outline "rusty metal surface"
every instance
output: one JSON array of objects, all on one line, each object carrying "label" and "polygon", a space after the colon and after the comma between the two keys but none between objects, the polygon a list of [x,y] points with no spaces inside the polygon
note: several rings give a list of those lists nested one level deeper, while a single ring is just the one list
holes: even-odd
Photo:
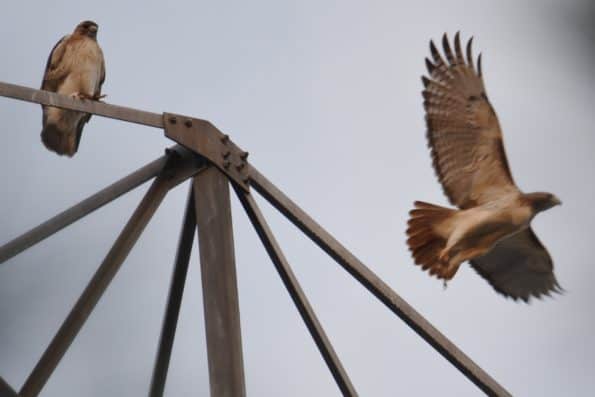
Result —
[{"label": "rusty metal surface", "polygon": [[212,166],[194,178],[195,209],[197,221],[204,309],[211,397],[241,397],[246,395],[241,336],[232,224],[228,180],[220,171]]},{"label": "rusty metal surface", "polygon": [[17,394],[15,390],[1,377],[0,378],[0,397],[17,397]]},{"label": "rusty metal surface", "polygon": [[121,106],[113,105],[102,102],[90,100],[81,100],[47,91],[34,89],[27,87],[1,82],[0,83],[0,96],[46,105],[67,109],[81,111],[96,115],[163,129],[162,114],[154,113]]},{"label": "rusty metal surface", "polygon": [[237,184],[247,191],[249,188],[247,183],[248,153],[239,148],[236,144],[232,142],[228,135],[224,134],[208,121],[170,113],[164,113],[164,124],[165,136],[205,157]]},{"label": "rusty metal surface", "polygon": [[450,362],[485,393],[491,396],[511,396],[511,394],[464,353],[395,292],[390,287],[298,206],[254,168],[250,167],[249,172],[251,185],[267,200],[346,270],[411,328]]},{"label": "rusty metal surface", "polygon": [[190,183],[190,190],[188,196],[182,228],[180,234],[175,263],[169,290],[168,301],[163,322],[159,345],[152,377],[149,397],[158,397],[163,395],[168,370],[177,324],[187,273],[192,246],[196,228],[196,221],[194,205],[193,183]]},{"label": "rusty metal surface", "polygon": [[120,234],[98,269],[29,376],[25,382],[19,394],[24,397],[37,396],[55,369],[59,362],[87,319],[120,267],[165,196],[169,189],[203,169],[201,165],[197,164],[195,156],[185,150],[185,149],[169,152],[166,165],[147,192]]},{"label": "rusty metal surface", "polygon": [[163,156],[158,159],[137,170],[109,186],[96,193],[27,232],[0,247],[0,264],[15,256],[92,212],[105,205],[156,176],[166,163],[167,156]]},{"label": "rusty metal surface", "polygon": [[319,350],[344,396],[354,396],[358,395],[338,357],[333,347],[308,300],[267,223],[252,195],[236,188],[236,192],[254,227],[277,270]]}]

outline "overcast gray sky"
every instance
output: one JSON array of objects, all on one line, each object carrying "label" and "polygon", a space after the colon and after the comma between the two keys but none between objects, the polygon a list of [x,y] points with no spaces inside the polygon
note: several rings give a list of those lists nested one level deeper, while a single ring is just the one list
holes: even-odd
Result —
[{"label": "overcast gray sky", "polygon": [[[472,358],[516,396],[589,396],[594,388],[594,346],[592,228],[595,221],[593,176],[594,71],[592,12],[586,1],[474,2],[452,1],[314,1],[292,2],[56,1],[43,5],[20,2],[6,3],[0,16],[1,81],[38,87],[50,48],[82,19],[93,19],[100,25],[98,39],[107,60],[106,101],[158,112],[169,111],[209,119],[251,153],[252,162]],[[533,225],[554,259],[556,275],[567,294],[527,305],[502,298],[466,264],[446,289],[413,265],[404,242],[406,215],[415,199],[447,204],[431,168],[425,137],[420,80],[430,39],[459,30],[465,38],[475,35],[475,53],[482,51],[487,92],[500,118],[513,175],[523,191],[544,190],[556,193],[565,204],[538,216]],[[185,184],[170,193],[41,394],[45,396],[133,396],[147,393],[187,189]],[[426,395],[477,396],[479,390],[325,255],[261,200],[266,214],[354,384],[362,396]],[[0,210],[0,243],[5,242],[163,153],[163,148],[171,144],[158,130],[95,117],[86,127],[77,157],[67,160],[45,150],[39,139],[41,112],[39,106],[1,98],[0,178],[3,182]],[[0,375],[19,389],[146,190],[144,186],[0,266]],[[340,393],[235,197],[233,207],[247,390],[253,396],[332,396]],[[194,252],[165,394],[173,396],[209,394],[198,258]]]}]

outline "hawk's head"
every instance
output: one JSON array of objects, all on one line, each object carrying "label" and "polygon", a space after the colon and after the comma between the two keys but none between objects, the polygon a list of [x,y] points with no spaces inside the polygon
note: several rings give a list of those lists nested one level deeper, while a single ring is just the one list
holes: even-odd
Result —
[{"label": "hawk's head", "polygon": [[96,38],[97,33],[98,29],[98,25],[94,22],[92,21],[84,21],[80,23],[79,23],[75,29],[74,33],[77,34],[87,36],[92,38]]},{"label": "hawk's head", "polygon": [[528,199],[529,203],[535,212],[539,212],[544,211],[553,207],[557,205],[561,205],[561,201],[554,194],[543,192],[537,192],[533,193],[525,194],[525,198]]}]

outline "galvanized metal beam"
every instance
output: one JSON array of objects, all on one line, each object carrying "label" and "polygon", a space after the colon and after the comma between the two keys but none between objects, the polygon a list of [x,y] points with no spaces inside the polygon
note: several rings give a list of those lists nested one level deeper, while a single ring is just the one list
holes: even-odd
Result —
[{"label": "galvanized metal beam", "polygon": [[167,164],[153,183],[134,212],[100,266],[47,348],[39,361],[23,385],[19,394],[23,397],[30,397],[37,396],[82,327],[139,237],[167,193],[171,188],[200,171],[204,167],[196,161],[195,156],[184,149],[176,152],[170,152]]},{"label": "galvanized metal beam", "polygon": [[309,331],[343,395],[348,396],[354,396],[358,395],[338,357],[333,347],[300,285],[258,206],[251,194],[236,188],[236,192],[254,227],[269,255]]},{"label": "galvanized metal beam", "polygon": [[313,241],[335,260],[375,296],[406,323],[419,335],[484,392],[491,396],[512,396],[509,392],[474,362],[445,336],[394,291],[388,285],[357,258],[288,197],[251,165],[248,172],[250,176],[249,183],[267,200]]},{"label": "galvanized metal beam", "polygon": [[211,397],[241,397],[246,395],[244,373],[236,274],[231,212],[228,181],[225,175],[215,168],[211,167],[194,178],[195,207],[197,219],[206,334]]},{"label": "galvanized metal beam", "polygon": [[20,236],[0,247],[0,265],[4,262],[43,240],[99,208],[109,203],[124,194],[130,191],[154,177],[159,173],[166,163],[167,156],[162,156],[156,160],[142,167],[118,181],[87,198],[70,208],[64,211]]},{"label": "galvanized metal beam", "polygon": [[149,397],[159,397],[163,395],[172,350],[182,298],[183,294],[196,226],[196,220],[194,207],[195,203],[193,191],[193,184],[190,182],[190,190],[188,196],[182,229],[180,234],[175,263],[170,286],[168,300],[161,333],[159,346],[156,358],[155,366],[153,372]]},{"label": "galvanized metal beam", "polygon": [[96,115],[120,120],[144,125],[159,128],[163,128],[163,119],[162,114],[148,112],[126,107],[113,105],[98,101],[90,100],[82,100],[67,96],[47,91],[34,89],[27,87],[1,82],[0,83],[0,96],[61,108],[79,111]]}]

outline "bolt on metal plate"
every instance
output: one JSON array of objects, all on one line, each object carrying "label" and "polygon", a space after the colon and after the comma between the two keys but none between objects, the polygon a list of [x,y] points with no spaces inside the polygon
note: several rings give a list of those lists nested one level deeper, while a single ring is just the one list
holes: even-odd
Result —
[{"label": "bolt on metal plate", "polygon": [[207,120],[198,119],[186,116],[169,113],[163,113],[163,119],[165,136],[175,141],[205,158],[225,174],[245,191],[249,191],[249,181],[248,152],[244,151],[240,148],[230,139],[229,135],[223,133]]}]

